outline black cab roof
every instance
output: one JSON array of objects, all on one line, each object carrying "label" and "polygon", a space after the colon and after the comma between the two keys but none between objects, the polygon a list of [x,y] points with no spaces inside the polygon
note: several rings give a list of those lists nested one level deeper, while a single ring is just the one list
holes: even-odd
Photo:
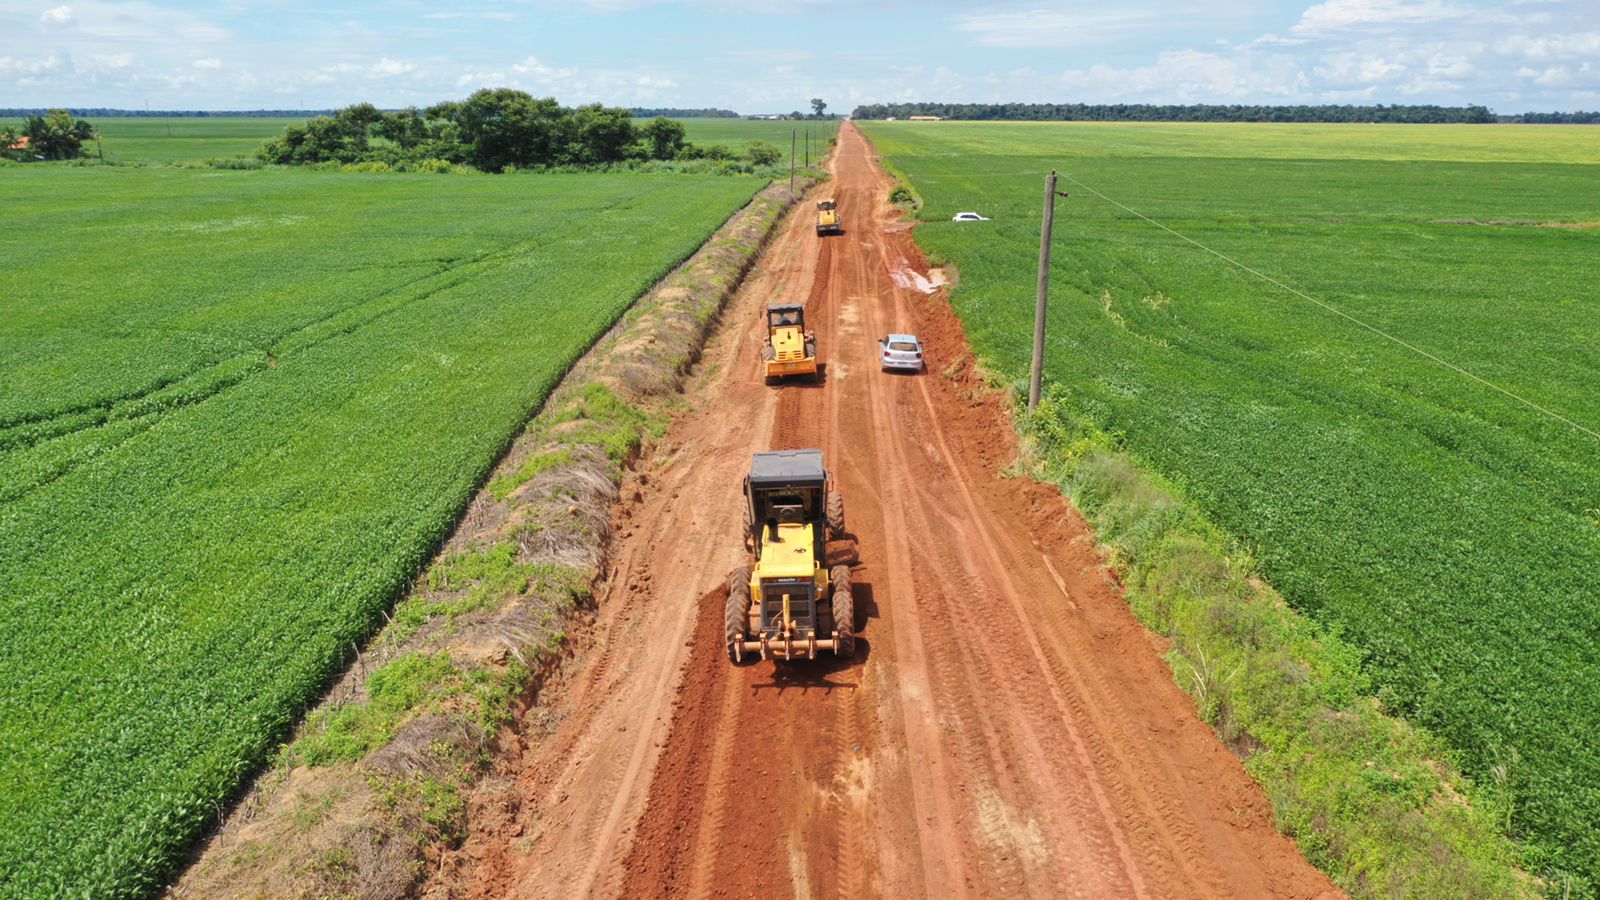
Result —
[{"label": "black cab roof", "polygon": [[766,487],[800,486],[811,484],[820,484],[826,479],[822,451],[818,448],[761,452],[753,454],[749,479],[752,486],[757,488]]},{"label": "black cab roof", "polygon": [[791,303],[772,303],[767,306],[769,312],[777,312],[802,311],[804,307],[803,304]]}]

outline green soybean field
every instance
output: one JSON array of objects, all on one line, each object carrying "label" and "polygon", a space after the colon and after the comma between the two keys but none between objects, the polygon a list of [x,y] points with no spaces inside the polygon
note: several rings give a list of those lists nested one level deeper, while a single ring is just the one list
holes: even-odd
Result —
[{"label": "green soybean field", "polygon": [[765,183],[755,178],[601,175],[447,177],[162,168],[38,166],[1,173],[8,221],[0,246],[0,714],[0,896],[127,896],[158,890],[202,830],[268,756],[442,540],[501,452],[573,361],[644,291],[696,248]]},{"label": "green soybean field", "polygon": [[[1360,648],[1383,705],[1442,736],[1477,783],[1510,798],[1509,831],[1524,842],[1528,867],[1562,885],[1600,883],[1600,379],[1600,128],[1523,126],[1341,126],[922,123],[859,123],[921,202],[917,239],[933,258],[960,271],[952,299],[980,356],[1012,385],[1027,386],[1044,174],[1062,171],[1056,218],[1045,377],[1070,408],[1110,434],[1239,542],[1295,607]],[[967,209],[992,221],[950,222]]]},{"label": "green soybean field", "polygon": [[[101,139],[86,146],[86,154],[91,158],[122,164],[198,164],[213,160],[248,158],[268,139],[281,135],[286,126],[303,122],[301,118],[194,116],[190,117],[109,117],[89,119]],[[21,126],[20,121],[0,123]]]}]

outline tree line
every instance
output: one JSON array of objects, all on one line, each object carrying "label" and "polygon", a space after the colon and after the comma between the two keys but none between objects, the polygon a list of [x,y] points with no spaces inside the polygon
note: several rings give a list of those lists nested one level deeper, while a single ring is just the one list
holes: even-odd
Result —
[{"label": "tree line", "polygon": [[861,105],[851,113],[855,119],[908,118],[912,116],[934,116],[957,120],[1234,122],[1405,123],[1455,123],[1476,124],[1508,121],[1534,123],[1600,123],[1600,113],[1531,113],[1514,116],[1497,116],[1482,105],[1455,107],[1432,105],[1277,105],[1018,103],[991,104],[918,102]]},{"label": "tree line", "polygon": [[1585,111],[1543,113],[1535,112],[1497,116],[1499,122],[1526,124],[1600,124],[1600,111]]},{"label": "tree line", "polygon": [[652,108],[634,107],[630,111],[635,118],[653,118],[657,117],[676,118],[739,118],[740,114],[732,110],[717,108],[702,108],[698,109],[682,108]]},{"label": "tree line", "polygon": [[[638,126],[630,109],[592,104],[568,109],[553,98],[537,98],[516,89],[481,89],[464,100],[386,112],[367,102],[349,106],[286,128],[282,136],[269,140],[256,154],[265,163],[290,165],[384,163],[391,166],[444,163],[466,165],[485,171],[563,166],[593,166],[644,160],[732,159],[734,153],[719,144],[700,149],[687,141],[682,123],[660,116]],[[782,152],[770,143],[754,142],[745,147],[744,159],[755,166],[770,166],[781,160]]]}]

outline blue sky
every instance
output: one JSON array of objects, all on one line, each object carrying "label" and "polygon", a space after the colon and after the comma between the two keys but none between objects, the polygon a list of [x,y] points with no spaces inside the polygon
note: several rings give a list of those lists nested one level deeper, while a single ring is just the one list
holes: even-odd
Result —
[{"label": "blue sky", "polygon": [[208,109],[327,107],[368,100],[383,106],[423,105],[486,86],[511,86],[571,103],[596,101],[629,106],[720,106],[748,113],[804,109],[810,97],[823,97],[836,112],[864,102],[897,100],[1278,103],[1482,103],[1500,111],[1600,109],[1600,0],[1249,0],[1208,4],[1159,0],[852,2],[848,0],[565,0],[512,0],[456,5],[358,0],[189,3],[164,0],[0,0],[0,106],[60,105]]}]

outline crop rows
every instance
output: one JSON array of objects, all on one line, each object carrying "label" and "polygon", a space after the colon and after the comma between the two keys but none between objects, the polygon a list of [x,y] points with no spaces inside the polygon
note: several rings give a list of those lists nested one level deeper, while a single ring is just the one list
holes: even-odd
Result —
[{"label": "crop rows", "polygon": [[690,252],[761,185],[753,179],[605,176],[442,178],[261,172],[45,168],[7,174],[8,235],[0,245],[0,291],[8,300],[0,334],[0,726],[0,896],[141,894],[161,885],[197,833],[267,756],[446,533],[495,458],[569,365],[639,293]]},{"label": "crop rows", "polygon": [[[940,125],[865,123],[864,130],[925,201],[918,241],[961,271],[954,302],[979,353],[1011,380],[1027,376],[1042,179],[1051,167],[1069,174],[1058,210],[1046,374],[1069,391],[1070,401],[1248,547],[1292,604],[1361,647],[1385,705],[1442,735],[1480,785],[1513,799],[1512,831],[1526,841],[1534,870],[1600,885],[1600,653],[1600,605],[1600,440],[1226,263],[1089,193],[1087,184],[1209,246],[1583,426],[1600,432],[1600,227],[1551,227],[1595,222],[1600,130],[1495,128],[1439,134],[1377,127]],[[994,222],[950,224],[950,214],[971,208]]]}]

